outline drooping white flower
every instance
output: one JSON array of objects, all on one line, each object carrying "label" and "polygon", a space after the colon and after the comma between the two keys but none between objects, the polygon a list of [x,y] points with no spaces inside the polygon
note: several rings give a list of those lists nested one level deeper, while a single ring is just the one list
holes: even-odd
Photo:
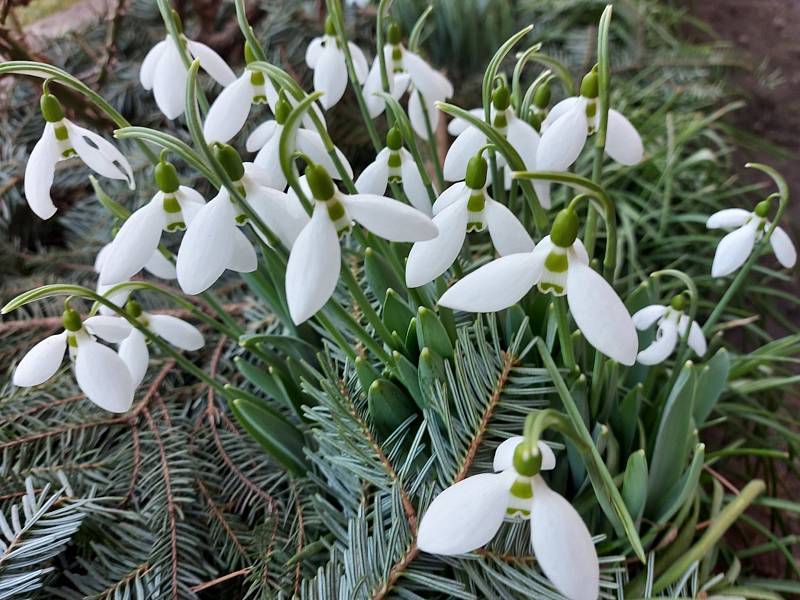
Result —
[{"label": "drooping white flower", "polygon": [[[542,134],[536,156],[536,168],[541,171],[566,171],[578,158],[590,134],[595,132],[599,125],[598,88],[597,73],[593,70],[584,77],[581,87],[581,95],[563,100],[554,106],[542,123]],[[618,163],[629,166],[639,163],[644,155],[642,140],[635,128],[625,116],[613,109],[609,109],[605,152]],[[549,205],[550,183],[545,181],[535,181],[534,186],[538,196],[543,205]]]},{"label": "drooping white flower", "polygon": [[417,540],[418,547],[424,552],[443,555],[455,555],[467,553],[484,546],[494,537],[506,519],[530,519],[532,548],[538,565],[560,593],[571,600],[597,600],[599,593],[599,561],[589,530],[579,514],[568,501],[550,488],[538,472],[555,468],[555,457],[549,447],[539,441],[537,459],[527,450],[522,436],[504,441],[496,450],[493,466],[495,473],[476,474],[452,485],[435,498],[421,519]]},{"label": "drooping white flower", "polygon": [[636,312],[632,318],[637,329],[642,330],[648,329],[656,323],[658,327],[656,338],[652,344],[638,354],[637,361],[644,365],[654,365],[662,362],[674,352],[679,339],[685,335],[688,327],[688,346],[700,357],[706,354],[707,344],[702,329],[699,324],[684,313],[684,300],[682,296],[675,296],[670,306],[656,305],[650,305]]},{"label": "drooping white flower", "polygon": [[[335,105],[342,97],[347,86],[348,78],[344,52],[338,39],[332,18],[328,16],[325,23],[325,35],[312,39],[307,49],[305,57],[306,63],[314,72],[313,82],[315,91],[323,92],[320,102],[324,109],[328,109]],[[366,79],[369,67],[366,58],[361,49],[352,42],[347,42],[358,83],[363,85]]]},{"label": "drooping white flower", "polygon": [[[257,267],[257,256],[252,243],[239,228],[247,222],[246,215],[237,208],[227,189],[223,187],[216,196],[199,210],[193,220],[189,223],[177,255],[177,276],[180,287],[186,294],[198,294],[206,290],[228,269],[240,272],[253,272]],[[226,145],[217,145],[215,149],[233,182],[238,187],[248,205],[279,239],[289,248],[309,218],[304,213],[290,208],[290,198],[284,193],[263,185],[263,175],[260,169],[251,163],[243,163],[234,149]]]},{"label": "drooping white flower", "polygon": [[[126,309],[131,316],[135,318],[150,331],[162,338],[174,347],[184,350],[191,351],[200,349],[205,343],[202,333],[195,327],[189,323],[172,315],[152,314],[143,311],[136,301],[131,301],[126,304]],[[136,328],[130,327],[130,332],[119,344],[118,354],[127,366],[136,387],[141,383],[146,373],[149,361],[149,353],[145,335]],[[119,316],[120,321],[127,323]]]},{"label": "drooping white flower", "polygon": [[[253,163],[261,168],[264,176],[264,185],[282,191],[287,188],[287,179],[280,164],[280,141],[291,107],[284,93],[281,92],[274,111],[275,119],[266,121],[257,127],[247,138],[246,149],[250,152],[258,151]],[[306,155],[313,161],[324,166],[336,180],[340,178],[333,161],[326,148],[321,136],[316,130],[296,127],[292,133],[293,139],[289,149],[290,152],[298,151]],[[350,178],[353,174],[352,169],[346,157],[338,148],[334,148],[336,155]]]},{"label": "drooping white flower", "polygon": [[[141,84],[146,91],[152,89],[157,106],[170,121],[184,113],[186,101],[186,91],[187,69],[182,60],[178,45],[171,36],[167,35],[165,39],[157,43],[147,54],[142,62],[139,75]],[[206,45],[192,40],[180,33],[180,42],[190,57],[200,61],[200,65],[219,85],[228,86],[236,80],[235,74],[225,61],[212,49]]]},{"label": "drooping white flower", "polygon": [[122,319],[101,315],[91,317],[82,322],[77,312],[68,308],[64,314],[64,331],[44,339],[31,348],[16,367],[13,377],[14,384],[21,387],[32,387],[45,382],[55,374],[68,348],[78,386],[89,400],[106,410],[118,413],[126,412],[131,405],[136,387],[125,363],[112,349],[97,342],[96,337],[112,343],[122,342],[130,331],[130,325]]},{"label": "drooping white flower", "polygon": [[[99,281],[100,285],[111,285],[128,280],[152,261],[156,255],[161,256],[158,247],[163,231],[175,232],[186,228],[205,204],[203,197],[193,189],[179,184],[176,170],[171,163],[161,161],[155,167],[155,178],[159,190],[148,203],[133,213],[123,224],[103,257]],[[170,271],[164,270],[164,274],[175,274],[171,264]]]},{"label": "drooping white flower", "polygon": [[410,252],[406,266],[406,282],[409,287],[418,287],[426,284],[445,272],[455,261],[463,245],[467,232],[488,230],[492,241],[501,256],[534,251],[535,244],[517,218],[508,208],[489,197],[486,190],[488,164],[482,156],[478,155],[473,157],[467,170],[466,181],[455,184],[443,192],[433,205],[434,221],[439,232],[434,239],[415,243]]},{"label": "drooping white flower", "polygon": [[402,147],[402,137],[398,129],[393,127],[387,135],[387,147],[381,150],[376,157],[375,161],[366,167],[355,183],[356,189],[361,193],[367,193],[383,195],[390,181],[400,183],[407,198],[413,206],[427,215],[431,216],[431,203],[417,164],[410,152]]},{"label": "drooping white flower", "polygon": [[589,266],[589,258],[582,243],[577,237],[578,226],[577,217],[571,209],[563,209],[557,216],[550,235],[542,239],[531,252],[512,254],[497,259],[483,266],[457,282],[439,300],[439,305],[470,312],[494,312],[507,308],[520,300],[536,285],[540,292],[566,296],[571,313],[584,338],[600,352],[625,365],[632,365],[635,361],[638,349],[638,341],[634,324],[624,304],[609,283]]},{"label": "drooping white flower", "polygon": [[56,163],[77,155],[90,169],[103,176],[126,181],[131,190],[136,188],[131,167],[124,155],[112,144],[102,137],[73,123],[65,117],[60,103],[52,94],[44,93],[40,101],[42,114],[46,122],[42,136],[33,149],[27,163],[24,178],[24,191],[27,202],[35,214],[43,219],[48,219],[56,213],[56,208],[50,196],[50,189],[54,178]]},{"label": "drooping white flower", "polygon": [[[712,266],[712,277],[721,277],[731,274],[740,268],[751,254],[755,245],[764,235],[771,225],[766,217],[770,207],[769,201],[763,201],[757,205],[753,212],[737,208],[721,210],[708,218],[706,225],[708,229],[734,229],[723,237],[717,247]],[[795,265],[797,258],[796,248],[784,229],[777,225],[769,238],[771,247],[780,264],[786,268],[791,268]]]},{"label": "drooping white flower", "polygon": [[[435,132],[439,117],[434,103],[453,97],[453,87],[447,78],[432,67],[417,54],[406,49],[401,42],[400,29],[395,23],[388,28],[387,43],[383,50],[389,85],[389,93],[398,100],[407,90],[411,92],[408,107],[409,119],[415,132],[421,137],[428,138],[426,120],[430,123],[431,129]],[[379,58],[375,57],[362,91],[371,118],[375,118],[385,110],[385,101],[375,93],[383,91]]]},{"label": "drooping white flower", "polygon": [[339,233],[349,228],[355,221],[371,232],[390,241],[409,242],[433,238],[437,232],[436,227],[428,217],[419,211],[401,202],[373,194],[360,194],[350,195],[339,192],[325,169],[319,165],[311,164],[306,169],[306,180],[314,199],[313,213],[310,220],[300,233],[291,249],[286,271],[286,290],[289,312],[296,325],[308,319],[324,306],[334,292],[341,268],[341,254]]},{"label": "drooping white flower", "polygon": [[[505,137],[511,146],[516,150],[523,162],[526,170],[532,171],[536,170],[536,158],[539,141],[539,135],[533,127],[515,115],[514,110],[510,105],[510,93],[507,87],[501,86],[494,92],[492,102],[492,127]],[[487,142],[486,136],[476,127],[468,126],[460,132],[448,151],[444,163],[443,171],[445,179],[452,181],[463,180],[466,174],[468,162]],[[502,155],[498,153],[497,158],[498,165],[504,167],[504,185],[507,190],[511,184],[511,171]],[[549,208],[549,198],[544,198],[543,203],[544,208]],[[481,109],[479,118],[483,119],[483,113]],[[459,124],[453,129],[460,129]]]}]

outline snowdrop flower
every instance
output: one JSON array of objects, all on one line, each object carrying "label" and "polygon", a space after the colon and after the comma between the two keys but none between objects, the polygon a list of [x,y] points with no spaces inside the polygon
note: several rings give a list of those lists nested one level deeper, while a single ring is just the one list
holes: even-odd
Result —
[{"label": "snowdrop flower", "polygon": [[[306,63],[314,72],[313,82],[315,91],[323,92],[320,102],[324,109],[328,109],[335,105],[342,97],[347,86],[348,78],[344,52],[337,37],[333,19],[329,16],[325,22],[325,35],[313,39],[308,46],[305,57]],[[363,85],[366,79],[369,67],[366,59],[361,49],[352,42],[347,42],[358,83]]]},{"label": "snowdrop flower", "polygon": [[19,387],[32,387],[45,382],[55,374],[61,364],[67,348],[73,364],[74,372],[79,387],[89,400],[106,410],[118,413],[126,412],[133,402],[135,385],[126,365],[112,349],[97,342],[96,337],[112,343],[121,343],[129,333],[130,325],[122,319],[100,315],[91,317],[82,322],[80,317],[74,309],[68,308],[63,314],[64,331],[44,339],[31,348],[16,367],[12,382]]},{"label": "snowdrop flower", "polygon": [[572,600],[597,600],[599,593],[599,561],[589,530],[577,511],[562,496],[550,489],[540,474],[540,470],[552,470],[555,466],[555,458],[550,448],[539,441],[538,450],[534,455],[521,436],[507,439],[496,449],[493,465],[495,473],[484,473],[469,477],[449,487],[434,499],[420,522],[417,545],[424,552],[443,555],[455,555],[467,553],[487,544],[495,535],[505,519],[529,519],[531,526],[531,543],[538,565],[560,593]]},{"label": "snowdrop flower", "polygon": [[[770,207],[770,201],[766,200],[759,203],[753,212],[738,208],[721,210],[710,217],[705,225],[710,229],[734,229],[724,236],[717,247],[712,266],[712,277],[721,277],[731,274],[742,266],[752,252],[756,242],[760,240],[771,225],[767,218]],[[788,269],[795,265],[797,258],[796,248],[783,228],[776,226],[769,239],[773,251],[780,264]]]},{"label": "snowdrop flower", "polygon": [[[428,138],[426,120],[430,121],[431,128],[435,130],[439,115],[434,103],[453,97],[453,87],[447,78],[433,68],[418,55],[406,49],[401,42],[401,33],[398,25],[394,23],[388,27],[387,42],[383,50],[389,82],[389,92],[397,100],[412,87],[408,108],[410,122],[418,136]],[[374,118],[380,115],[385,108],[385,101],[376,93],[383,90],[382,84],[379,58],[375,57],[362,91],[370,116]],[[424,97],[424,106],[420,96]]]},{"label": "snowdrop flower", "polygon": [[[537,169],[541,171],[566,171],[578,158],[584,146],[588,136],[596,131],[599,125],[598,102],[598,76],[595,68],[585,76],[582,82],[579,96],[568,98],[555,105],[542,123],[543,133],[537,150],[536,159]],[[635,165],[641,161],[644,153],[642,141],[634,126],[620,112],[609,108],[605,152],[618,163],[628,166]],[[550,183],[543,181],[538,181],[534,183],[538,196],[543,205],[549,205]]]},{"label": "snowdrop flower", "polygon": [[[526,170],[536,170],[536,158],[539,141],[539,136],[535,129],[526,122],[515,115],[514,110],[510,105],[510,91],[505,85],[495,89],[492,99],[492,127],[505,137],[522,159]],[[487,142],[485,135],[476,127],[469,126],[460,133],[449,149],[444,162],[444,178],[450,181],[459,181],[465,178],[468,162]],[[511,183],[511,171],[502,156],[498,155],[497,160],[498,164],[504,167],[504,185],[507,190]],[[542,206],[549,209],[549,203]],[[480,119],[484,117],[481,111]]]},{"label": "snowdrop flower", "polygon": [[656,339],[649,347],[638,353],[637,360],[642,365],[654,365],[662,362],[673,353],[677,345],[679,338],[685,336],[688,326],[688,345],[700,358],[706,353],[707,345],[702,329],[699,324],[684,313],[685,300],[682,295],[676,295],[669,306],[655,305],[650,305],[636,312],[632,318],[637,329],[646,330],[656,323],[658,327]]},{"label": "snowdrop flower", "polygon": [[[136,319],[151,332],[159,336],[174,347],[189,351],[200,349],[204,344],[204,337],[197,328],[183,320],[171,315],[150,314],[143,311],[138,302],[132,300],[126,304],[126,310],[130,316]],[[145,335],[138,329],[131,327],[128,335],[119,345],[118,353],[128,368],[135,386],[141,383],[146,373],[149,361],[149,352],[147,347]],[[123,323],[128,324],[124,319],[119,318]]]},{"label": "snowdrop flower", "polygon": [[[179,285],[185,293],[194,295],[205,291],[228,269],[240,272],[253,272],[257,267],[257,255],[251,242],[239,228],[247,223],[247,217],[236,206],[227,189],[222,187],[216,197],[201,208],[188,226],[177,255],[177,277]],[[290,199],[285,193],[263,186],[263,175],[259,168],[250,163],[244,164],[236,151],[229,145],[217,144],[214,150],[217,157],[249,206],[280,240],[289,248],[308,219],[303,212],[301,217],[297,211],[288,210]]]},{"label": "snowdrop flower", "polygon": [[434,238],[437,232],[436,227],[428,217],[419,211],[401,202],[373,194],[343,194],[337,190],[330,176],[322,166],[312,163],[306,167],[305,176],[314,200],[313,212],[310,220],[300,233],[291,249],[286,271],[286,292],[290,315],[296,324],[304,322],[324,306],[334,292],[341,268],[341,251],[339,241],[339,233],[351,227],[354,220],[373,233],[390,241],[410,242]]},{"label": "snowdrop flower", "polygon": [[35,214],[43,219],[49,219],[57,211],[50,196],[50,189],[54,179],[55,167],[58,162],[77,155],[88,167],[102,176],[126,181],[131,189],[135,188],[132,169],[127,160],[115,146],[97,134],[79,126],[66,119],[61,105],[57,98],[45,90],[40,100],[41,111],[46,123],[42,136],[31,152],[24,175],[24,191],[27,202]]},{"label": "snowdrop flower", "polygon": [[[99,281],[100,285],[111,285],[128,280],[159,256],[163,257],[158,249],[163,231],[174,232],[184,229],[206,203],[199,193],[188,187],[180,185],[175,167],[162,159],[155,167],[155,180],[159,190],[148,203],[133,213],[123,224],[103,257]],[[174,269],[170,263],[170,275],[174,276]],[[166,268],[163,273],[168,274]]]},{"label": "snowdrop flower", "polygon": [[[167,35],[165,39],[157,43],[146,55],[140,69],[140,82],[145,90],[153,90],[155,101],[162,113],[171,120],[183,114],[185,107],[187,69],[182,60],[179,48],[172,36]],[[180,42],[191,59],[198,59],[202,68],[218,83],[223,86],[228,86],[236,80],[235,74],[222,58],[212,49],[206,45],[189,39],[182,33],[182,24],[174,10],[173,17],[179,32]]]},{"label": "snowdrop flower", "polygon": [[541,292],[559,296],[566,295],[570,311],[579,329],[588,342],[600,352],[625,365],[634,365],[638,348],[638,340],[632,319],[620,298],[608,282],[589,266],[589,258],[581,241],[577,239],[578,219],[570,207],[559,212],[554,221],[550,235],[542,239],[531,252],[512,254],[497,259],[483,266],[457,282],[439,300],[440,305],[470,312],[495,312],[506,308],[521,300],[535,284]]},{"label": "snowdrop flower", "polygon": [[431,203],[417,164],[409,151],[402,147],[402,136],[397,128],[392,127],[387,134],[387,147],[381,150],[376,157],[375,161],[366,167],[355,183],[357,192],[383,195],[390,181],[402,184],[403,190],[411,205],[427,215],[431,216]]},{"label": "snowdrop flower", "polygon": [[433,206],[434,221],[439,231],[438,236],[431,240],[418,242],[411,249],[406,266],[406,282],[409,287],[419,287],[431,281],[446,271],[456,259],[461,249],[467,232],[488,230],[493,244],[501,256],[534,251],[534,243],[521,223],[508,208],[489,197],[486,190],[488,164],[479,153],[470,160],[465,181],[453,185],[440,195]]},{"label": "snowdrop flower", "polygon": [[[287,188],[287,180],[280,163],[279,148],[281,136],[287,119],[292,109],[282,90],[274,110],[275,119],[264,122],[255,129],[246,140],[246,149],[250,152],[258,152],[253,162],[263,170],[264,178],[264,185],[282,191]],[[338,180],[339,174],[318,131],[297,127],[293,133],[294,139],[290,151],[296,150],[306,155],[313,161],[322,165]],[[347,159],[339,149],[335,148],[336,155],[349,176],[353,175],[352,169]]]}]

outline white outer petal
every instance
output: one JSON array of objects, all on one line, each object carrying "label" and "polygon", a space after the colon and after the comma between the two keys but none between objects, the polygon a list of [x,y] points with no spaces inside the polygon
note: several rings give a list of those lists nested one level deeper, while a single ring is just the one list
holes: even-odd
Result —
[{"label": "white outer petal", "polygon": [[650,327],[663,316],[667,309],[667,307],[663,305],[648,305],[635,313],[632,317],[635,327],[640,330],[644,330]]},{"label": "white outer petal", "polygon": [[104,285],[115,284],[128,280],[141,270],[157,250],[166,219],[161,202],[162,193],[158,193],[150,202],[133,213],[123,224],[110,246],[110,250],[105,258],[100,274],[100,283]]},{"label": "white outer petal", "polygon": [[486,143],[486,137],[478,128],[470,126],[458,136],[450,147],[445,158],[443,169],[444,178],[449,181],[462,181],[465,177],[469,160],[476,155],[477,151]]},{"label": "white outer petal", "polygon": [[531,516],[531,538],[533,550],[538,563],[547,577],[562,594],[571,600],[597,600],[599,593],[599,563],[595,547],[589,530],[577,511],[562,496],[551,490],[539,475],[533,478],[534,492]]},{"label": "white outer petal", "polygon": [[500,527],[505,516],[509,498],[509,490],[514,478],[513,470],[500,474],[486,473],[469,477],[447,488],[434,499],[420,521],[417,544],[422,551],[434,554],[451,555],[467,553],[484,545],[492,539]]},{"label": "white outer petal", "polygon": [[335,227],[327,213],[327,206],[317,202],[310,222],[300,233],[291,250],[287,265],[285,281],[287,300],[291,317],[296,324],[300,324],[311,317],[327,303],[334,291],[338,280],[341,266],[341,251]]},{"label": "white outer petal", "polygon": [[776,226],[770,237],[769,241],[774,253],[780,264],[786,268],[793,268],[797,259],[797,251],[792,241],[786,232],[781,227]]},{"label": "white outer petal", "polygon": [[432,216],[431,202],[425,185],[422,179],[418,166],[409,151],[403,149],[400,150],[401,160],[401,172],[402,186],[405,194],[413,206],[428,216]]},{"label": "white outer petal", "polygon": [[172,120],[183,114],[185,107],[185,93],[187,77],[187,70],[182,60],[179,52],[173,40],[169,38],[154,71],[153,88],[154,99],[160,110],[168,119]]},{"label": "white outer petal", "polygon": [[508,120],[507,140],[517,152],[520,156],[525,166],[526,170],[533,171],[537,170],[536,160],[540,137],[534,128],[524,121],[511,114]]},{"label": "white outer petal", "polygon": [[756,238],[759,220],[754,218],[741,227],[725,235],[718,244],[712,264],[712,277],[718,277],[725,276],[734,272],[745,262],[752,251]]},{"label": "white outer petal", "polygon": [[[275,189],[260,186],[252,193],[248,193],[247,201],[251,207],[277,237],[286,248],[291,248],[300,232],[309,221],[309,217],[300,203],[296,195],[290,195]],[[254,228],[255,232],[261,237],[265,243],[269,241],[261,233],[258,228]]]},{"label": "white outer petal", "polygon": [[487,197],[485,204],[485,212],[488,230],[495,248],[501,256],[519,253],[532,252],[535,246],[533,241],[525,228],[513,213],[505,206]]},{"label": "white outer petal", "polygon": [[175,265],[169,260],[157,249],[151,256],[145,264],[143,268],[153,275],[159,278],[169,280],[176,279],[177,275]]},{"label": "white outer petal", "polygon": [[418,55],[404,48],[402,59],[403,65],[415,87],[425,96],[427,100],[431,98],[439,99],[450,98],[454,92],[453,87],[449,80]]},{"label": "white outer petal", "polygon": [[163,53],[166,50],[169,39],[164,39],[153,46],[148,52],[142,62],[139,74],[140,78],[140,82],[145,90],[151,90],[153,86],[156,70]]},{"label": "white outer petal", "polygon": [[577,160],[588,136],[588,124],[583,102],[574,103],[574,108],[566,112],[545,130],[538,144],[536,159],[537,169],[543,171],[564,171]]},{"label": "white outer petal", "polygon": [[209,109],[204,125],[203,134],[208,143],[216,142],[227,142],[241,130],[245,123],[251,107],[252,99],[252,90],[249,71],[245,70],[239,78],[224,88]]},{"label": "white outer petal", "polygon": [[324,48],[324,42],[325,40],[323,36],[319,36],[314,38],[310,41],[305,54],[305,61],[309,68],[315,69],[320,56]]},{"label": "white outer petal", "polygon": [[314,71],[313,83],[315,91],[323,92],[320,102],[325,109],[331,108],[341,99],[345,91],[348,79],[344,54],[334,43],[333,45],[326,45],[319,58]]},{"label": "white outer petal", "polygon": [[120,343],[128,336],[132,328],[128,321],[119,316],[101,315],[95,315],[83,321],[84,327],[93,335],[111,343]]},{"label": "white outer petal", "polygon": [[367,60],[362,50],[352,42],[348,42],[348,47],[350,51],[354,69],[359,84],[363,85],[368,75],[369,67]]},{"label": "white outer petal", "polygon": [[436,215],[441,212],[453,203],[459,200],[467,201],[471,193],[464,182],[459,182],[454,184],[442,191],[434,203],[432,209],[433,215]]},{"label": "white outer petal", "polygon": [[[448,124],[447,130],[450,135],[456,137],[467,129],[472,126],[469,122],[464,119],[456,117],[451,120]],[[476,118],[483,120],[485,116],[484,108],[480,107],[469,110],[469,113]]]},{"label": "white outer petal", "polygon": [[662,321],[659,325],[657,337],[655,341],[649,346],[638,354],[637,360],[640,364],[647,365],[651,365],[660,364],[670,356],[675,349],[678,339],[678,330],[674,321],[668,319]]},{"label": "white outer petal", "polygon": [[356,190],[360,193],[377,194],[382,195],[385,193],[388,183],[389,170],[388,163],[390,152],[388,148],[383,148],[377,155],[374,161],[367,166],[355,182]]},{"label": "white outer petal", "polygon": [[27,163],[24,176],[24,192],[28,205],[37,216],[43,219],[48,219],[55,214],[56,208],[50,196],[50,189],[53,182],[56,165],[62,157],[55,136],[53,124],[47,123],[44,128],[42,136],[32,150]]},{"label": "white outer petal", "polygon": [[[707,344],[706,339],[701,327],[696,321],[692,321],[689,330],[689,336],[687,341],[690,348],[700,357],[704,356],[707,351]],[[689,320],[689,315],[682,315],[678,325],[678,330],[679,336],[683,337],[686,333],[686,327]]]},{"label": "white outer petal", "polygon": [[237,227],[232,234],[232,252],[226,268],[238,272],[247,273],[255,271],[258,265],[258,258],[254,246],[245,233]]},{"label": "white outer petal", "polygon": [[280,164],[279,155],[279,136],[277,131],[258,152],[253,163],[261,169],[261,177],[258,178],[260,184],[280,191],[285,190],[288,182]]},{"label": "white outer petal", "polygon": [[269,120],[260,124],[251,132],[246,141],[246,148],[248,152],[256,152],[265,146],[268,142],[278,130],[278,123],[274,120]]},{"label": "white outer petal", "polygon": [[207,45],[192,40],[186,39],[188,49],[193,57],[200,60],[200,66],[218,83],[223,86],[227,86],[235,81],[236,75],[219,54]]},{"label": "white outer petal", "polygon": [[726,229],[737,228],[743,225],[752,216],[752,212],[739,208],[731,208],[729,209],[724,209],[713,214],[709,217],[706,223],[706,228],[713,229],[721,228]]},{"label": "white outer petal", "polygon": [[[115,145],[99,135],[65,120],[71,145],[83,162],[90,168],[102,176],[126,181],[130,189],[135,189],[135,185],[132,168],[123,154],[117,149]],[[91,144],[86,141],[88,139]]]},{"label": "white outer petal", "polygon": [[614,109],[610,109],[608,115],[608,124],[605,150],[608,155],[617,162],[627,166],[631,166],[641,162],[644,152],[642,140],[638,132],[626,117]]},{"label": "white outer petal", "polygon": [[350,218],[358,223],[371,232],[390,241],[403,242],[415,242],[435,239],[439,232],[437,226],[430,218],[420,211],[404,203],[382,196],[371,194],[357,194],[353,195],[341,195],[340,200],[345,207]]},{"label": "white outer petal", "polygon": [[119,355],[110,348],[91,340],[79,342],[74,368],[76,379],[79,386],[88,399],[102,408],[111,412],[120,413],[126,412],[132,404],[135,389],[132,377],[125,363]]},{"label": "white outer petal", "polygon": [[[298,129],[296,133],[296,140],[297,148],[306,154],[313,160],[324,167],[330,174],[332,178],[337,180],[341,178],[336,166],[327,151],[319,133],[308,129]],[[334,149],[348,176],[352,177],[353,173],[349,162],[342,152],[337,148]]]},{"label": "white outer petal", "polygon": [[543,265],[533,252],[509,255],[496,259],[464,277],[449,289],[439,300],[439,305],[469,312],[495,312],[509,307],[525,296],[538,281],[541,275]]},{"label": "white outer petal", "polygon": [[420,137],[424,139],[428,139],[428,125],[430,125],[431,132],[435,136],[441,116],[441,114],[436,108],[435,103],[444,98],[433,96],[426,96],[423,104],[418,90],[412,90],[409,98],[408,107],[408,112],[409,120],[415,133]]},{"label": "white outer petal", "polygon": [[138,387],[144,378],[146,374],[149,363],[149,352],[144,335],[138,330],[132,329],[129,336],[120,343],[118,350],[118,354],[128,368],[134,387]]},{"label": "white outer petal", "polygon": [[415,243],[409,254],[406,266],[406,282],[409,287],[419,287],[431,281],[446,271],[453,263],[458,255],[466,236],[466,226],[468,218],[467,203],[463,201],[451,205],[434,217],[433,221],[439,232],[437,236],[430,240]]},{"label": "white outer petal", "polygon": [[43,339],[30,349],[18,364],[13,375],[13,384],[21,387],[31,387],[43,383],[52,377],[60,366],[67,348],[67,336],[66,331]]},{"label": "white outer petal", "polygon": [[638,339],[632,319],[627,309],[617,294],[604,278],[582,262],[570,260],[567,275],[567,298],[571,313],[577,325],[588,342],[603,354],[627,366],[635,363],[638,347]]},{"label": "white outer petal", "polygon": [[205,343],[203,336],[199,330],[188,322],[171,315],[148,314],[148,328],[154,333],[158,335],[175,347],[185,350],[191,351],[201,349]]},{"label": "white outer petal", "polygon": [[[524,440],[524,436],[515,436],[506,440],[499,445],[495,452],[493,462],[493,471],[498,472],[513,468],[513,458],[516,447]],[[542,456],[541,470],[551,470],[555,468],[556,462],[555,456],[551,448],[540,440],[537,445]]]},{"label": "white outer petal", "polygon": [[568,112],[576,109],[576,105],[579,103],[585,106],[585,100],[578,96],[574,96],[563,99],[551,108],[548,113],[542,124],[542,131],[546,130],[551,125],[562,116]]}]

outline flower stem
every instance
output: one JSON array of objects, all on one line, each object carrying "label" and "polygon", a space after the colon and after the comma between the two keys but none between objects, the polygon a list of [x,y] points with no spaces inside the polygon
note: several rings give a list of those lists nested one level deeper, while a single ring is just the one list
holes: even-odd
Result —
[{"label": "flower stem", "polygon": [[556,312],[559,340],[562,356],[566,366],[569,371],[573,371],[576,366],[572,341],[565,298],[563,297],[557,297],[553,299],[553,304]]}]

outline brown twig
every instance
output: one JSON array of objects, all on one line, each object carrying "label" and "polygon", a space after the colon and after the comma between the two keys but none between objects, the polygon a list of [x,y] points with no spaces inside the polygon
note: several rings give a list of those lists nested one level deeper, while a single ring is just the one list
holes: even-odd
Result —
[{"label": "brown twig", "polygon": [[206,501],[214,516],[219,522],[243,559],[249,559],[247,552],[233,529],[225,517],[223,513],[216,504],[213,499],[207,488],[200,478],[195,478],[198,488]]},{"label": "brown twig", "polygon": [[193,586],[190,590],[195,593],[202,591],[234,578],[241,576],[246,575],[252,571],[252,567],[246,567],[225,575],[203,583]]}]

